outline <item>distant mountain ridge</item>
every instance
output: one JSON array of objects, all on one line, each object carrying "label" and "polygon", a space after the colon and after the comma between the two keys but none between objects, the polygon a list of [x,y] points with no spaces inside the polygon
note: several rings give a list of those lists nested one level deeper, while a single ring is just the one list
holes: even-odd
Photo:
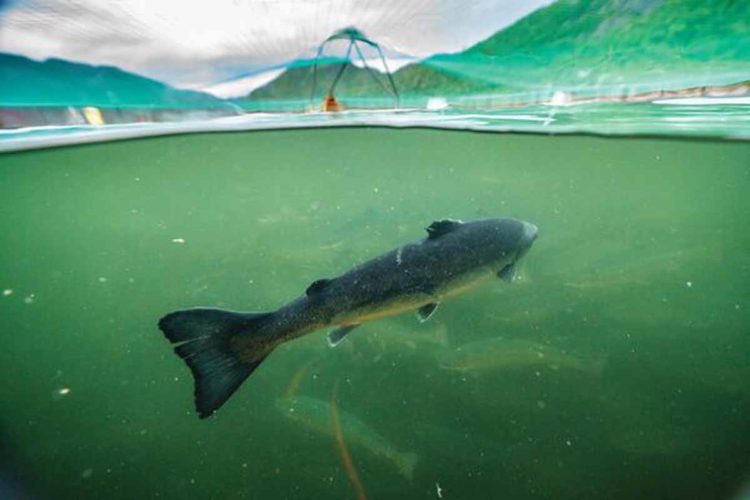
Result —
[{"label": "distant mountain ridge", "polygon": [[201,108],[226,107],[227,103],[207,93],[177,89],[164,83],[110,66],[96,66],[57,59],[48,59],[42,62],[17,55],[0,53],[0,107],[53,106],[80,106],[162,108]]},{"label": "distant mountain ridge", "polygon": [[[358,98],[368,98],[375,97],[390,100],[392,96],[390,84],[386,75],[375,70],[371,72],[366,69],[347,63],[343,76],[336,85],[335,95]],[[313,80],[311,68],[306,67],[289,68],[271,82],[257,89],[250,94],[252,99],[278,99],[296,95],[300,92],[299,98],[307,99],[311,97]],[[413,92],[436,84],[449,85],[460,85],[460,80],[449,75],[427,68],[422,68],[422,72],[411,72],[397,71],[393,75],[397,89],[409,89]],[[318,100],[324,99],[341,67],[341,64],[318,66],[315,94]],[[379,83],[374,82],[376,77]]]}]

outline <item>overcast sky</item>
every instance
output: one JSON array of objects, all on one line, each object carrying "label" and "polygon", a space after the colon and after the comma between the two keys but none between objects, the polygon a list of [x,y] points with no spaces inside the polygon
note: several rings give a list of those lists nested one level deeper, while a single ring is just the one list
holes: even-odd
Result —
[{"label": "overcast sky", "polygon": [[383,46],[391,57],[401,54],[422,58],[435,53],[461,51],[553,0],[188,0],[0,0],[0,51],[21,54],[39,60],[54,57],[87,63],[113,65],[185,88],[206,89],[225,94],[243,92],[227,82],[314,52],[320,42],[338,29],[355,26]]}]

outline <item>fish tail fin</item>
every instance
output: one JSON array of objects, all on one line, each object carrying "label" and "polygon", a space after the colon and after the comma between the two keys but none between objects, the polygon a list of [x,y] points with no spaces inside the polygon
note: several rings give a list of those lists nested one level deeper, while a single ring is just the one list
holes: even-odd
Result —
[{"label": "fish tail fin", "polygon": [[231,345],[231,339],[240,334],[252,334],[258,330],[271,313],[243,313],[211,308],[195,308],[172,312],[159,320],[159,327],[168,339],[175,345],[174,350],[187,364],[191,370],[195,381],[195,404],[200,418],[206,418],[224,404],[244,381],[260,364],[270,352],[268,346],[258,342],[258,353],[252,362],[242,361]]},{"label": "fish tail fin", "polygon": [[414,470],[418,461],[418,454],[410,452],[409,453],[405,453],[399,456],[397,463],[400,473],[410,481],[413,479]]}]

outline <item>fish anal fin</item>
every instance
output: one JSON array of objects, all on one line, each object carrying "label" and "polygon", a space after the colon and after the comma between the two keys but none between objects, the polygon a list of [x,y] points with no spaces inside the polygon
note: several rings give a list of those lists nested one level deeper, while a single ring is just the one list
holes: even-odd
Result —
[{"label": "fish anal fin", "polygon": [[334,347],[338,345],[346,336],[350,332],[354,329],[361,325],[355,324],[340,327],[330,331],[327,337],[328,343],[330,347]]},{"label": "fish anal fin", "polygon": [[419,308],[416,312],[420,322],[424,322],[428,320],[433,314],[437,308],[439,304],[437,303],[429,303]]},{"label": "fish anal fin", "polygon": [[430,224],[426,229],[428,233],[428,239],[432,240],[440,237],[453,231],[459,227],[463,224],[460,220],[446,219],[442,219],[444,220],[435,221]]},{"label": "fish anal fin", "polygon": [[308,287],[305,292],[307,296],[312,296],[322,291],[332,280],[328,279],[321,279],[315,281],[310,285]]}]

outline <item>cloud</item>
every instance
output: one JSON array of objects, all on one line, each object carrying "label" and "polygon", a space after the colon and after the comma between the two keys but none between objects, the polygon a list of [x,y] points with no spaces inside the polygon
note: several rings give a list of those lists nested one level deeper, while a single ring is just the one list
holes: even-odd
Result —
[{"label": "cloud", "polygon": [[488,36],[522,16],[553,0],[489,0],[468,2],[461,0],[215,0],[208,2],[169,0],[22,0],[9,3],[0,12],[0,51],[20,54],[40,60],[53,57],[101,65],[112,65],[161,80],[180,87],[204,88],[226,83],[235,78],[244,78],[303,55],[312,55],[319,43],[335,31],[348,26],[355,26],[390,51],[422,58],[438,52],[457,52]]}]

